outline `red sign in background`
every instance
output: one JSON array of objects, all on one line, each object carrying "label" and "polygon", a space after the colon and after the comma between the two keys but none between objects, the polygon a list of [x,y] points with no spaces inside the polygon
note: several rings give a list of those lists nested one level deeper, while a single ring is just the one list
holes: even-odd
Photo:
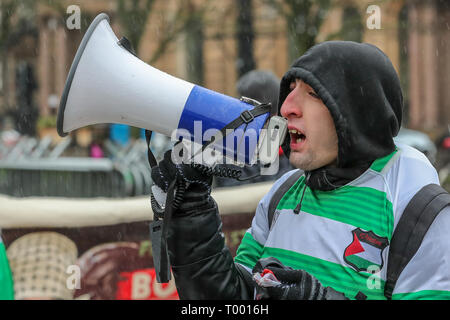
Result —
[{"label": "red sign in background", "polygon": [[161,284],[156,281],[156,277],[155,270],[152,268],[137,270],[130,272],[122,272],[120,275],[122,280],[117,283],[117,294],[116,299],[121,300],[173,300],[178,299],[178,295],[175,284],[173,280],[166,284]]},{"label": "red sign in background", "polygon": [[[173,279],[167,284],[161,284],[157,283],[154,270],[151,246],[149,239],[149,222],[133,222],[109,226],[93,226],[78,228],[37,228],[15,229],[2,229],[2,237],[7,248],[17,238],[31,232],[52,231],[60,233],[68,237],[76,243],[79,254],[77,263],[80,267],[81,275],[80,288],[75,291],[73,298],[103,300],[126,299],[179,299]],[[223,231],[226,237],[226,242],[233,256],[246,230],[250,225],[254,214],[233,214],[222,216],[223,226]]]}]

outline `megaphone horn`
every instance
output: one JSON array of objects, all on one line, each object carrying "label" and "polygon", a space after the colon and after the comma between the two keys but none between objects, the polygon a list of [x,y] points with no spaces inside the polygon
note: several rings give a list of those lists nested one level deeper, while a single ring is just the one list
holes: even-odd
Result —
[{"label": "megaphone horn", "polygon": [[[62,96],[58,113],[57,125],[58,135],[63,136],[74,130],[85,126],[102,123],[115,123],[124,124],[157,132],[169,136],[176,130],[183,129],[192,135],[199,134],[195,124],[201,122],[201,137],[210,129],[221,130],[225,128],[232,129],[242,128],[244,133],[251,129],[256,132],[259,147],[262,151],[269,150],[268,143],[272,143],[270,135],[262,134],[262,130],[268,123],[270,108],[256,107],[252,104],[193,84],[165,73],[145,63],[131,53],[124,42],[118,40],[110,26],[108,16],[102,12],[94,19],[83,38],[70,69]],[[232,147],[232,156],[240,155],[248,163],[254,162],[256,147],[248,149],[241,145]],[[284,119],[273,117],[279,123],[278,127],[287,127]],[[277,154],[279,143],[272,155],[265,156],[270,162]],[[266,141],[266,147],[261,147],[262,141]]]}]

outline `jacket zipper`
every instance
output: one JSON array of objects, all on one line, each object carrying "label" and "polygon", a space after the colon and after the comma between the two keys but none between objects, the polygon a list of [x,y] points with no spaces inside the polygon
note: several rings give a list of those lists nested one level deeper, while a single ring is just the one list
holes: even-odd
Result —
[{"label": "jacket zipper", "polygon": [[302,195],[300,201],[294,210],[294,214],[299,214],[301,210],[302,203],[307,186],[307,184],[309,180],[311,173],[309,172],[307,172],[305,176],[305,185],[303,189]]}]

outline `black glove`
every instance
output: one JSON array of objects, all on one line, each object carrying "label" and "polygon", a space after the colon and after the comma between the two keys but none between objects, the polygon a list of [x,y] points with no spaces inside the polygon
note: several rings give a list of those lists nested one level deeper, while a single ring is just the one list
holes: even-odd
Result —
[{"label": "black glove", "polygon": [[[151,190],[151,203],[155,219],[151,225],[151,237],[153,257],[158,282],[168,282],[170,279],[170,262],[168,240],[173,216],[188,216],[199,211],[207,211],[214,207],[215,203],[210,196],[212,177],[201,173],[201,171],[194,168],[189,164],[177,163],[172,162],[172,149],[165,153],[162,161],[156,166],[152,167],[151,176],[154,183]],[[159,218],[165,218],[160,221]]]},{"label": "black glove", "polygon": [[170,184],[176,183],[174,190],[176,190],[173,202],[174,214],[178,216],[191,214],[200,211],[204,211],[214,207],[215,203],[210,196],[212,180],[212,176],[205,166],[194,166],[190,164],[176,163],[172,162],[172,150],[168,150],[164,155],[163,159],[159,162],[158,166],[153,167],[151,171],[151,175],[153,182],[158,188],[152,187],[151,194],[152,208],[156,216],[161,217],[164,215],[164,206],[166,201],[161,191],[167,194]]},{"label": "black glove", "polygon": [[347,298],[341,293],[336,291],[330,287],[324,287],[314,276],[303,270],[295,270],[289,267],[284,266],[280,261],[274,258],[266,258],[270,259],[270,263],[258,263],[253,270],[253,273],[258,272],[262,272],[266,269],[270,270],[281,284],[276,286],[262,288],[257,284],[256,286],[260,288],[261,295],[259,297],[278,300],[346,300]]},{"label": "black glove", "polygon": [[172,181],[179,179],[187,183],[188,187],[187,190],[205,191],[209,194],[211,190],[212,176],[203,173],[189,164],[175,164],[172,160],[172,150],[168,150],[164,155],[163,159],[159,162],[158,166],[152,168],[151,172],[151,176],[154,183],[165,192],[167,192],[169,186]]}]

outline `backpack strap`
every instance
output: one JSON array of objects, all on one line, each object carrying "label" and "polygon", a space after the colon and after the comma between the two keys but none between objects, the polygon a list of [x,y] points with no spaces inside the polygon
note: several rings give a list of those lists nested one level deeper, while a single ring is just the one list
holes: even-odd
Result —
[{"label": "backpack strap", "polygon": [[440,186],[436,184],[429,184],[422,188],[410,201],[406,207],[397,225],[391,240],[389,251],[387,271],[387,279],[385,285],[384,293],[387,299],[391,299],[393,291],[400,274],[415,254],[419,248],[425,235],[435,218],[446,206],[450,205],[450,194]]},{"label": "backpack strap", "polygon": [[273,220],[274,214],[278,205],[278,204],[284,195],[297,181],[304,173],[302,170],[298,170],[292,174],[289,178],[282,183],[280,187],[276,190],[271,199],[268,210],[268,218],[269,230],[270,230]]}]

